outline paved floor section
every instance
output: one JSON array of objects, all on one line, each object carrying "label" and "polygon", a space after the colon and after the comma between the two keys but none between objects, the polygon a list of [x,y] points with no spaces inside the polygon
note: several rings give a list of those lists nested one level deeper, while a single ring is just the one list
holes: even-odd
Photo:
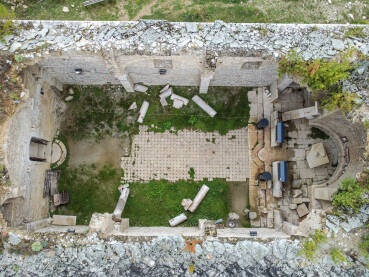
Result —
[{"label": "paved floor section", "polygon": [[169,132],[161,133],[148,132],[146,127],[141,126],[139,134],[133,137],[131,157],[121,157],[121,166],[124,171],[124,179],[129,182],[165,179],[171,181],[176,181],[182,179],[190,179],[189,170],[193,167],[195,174],[193,179],[198,180],[220,178],[224,178],[228,181],[245,181],[249,176],[249,162],[248,133],[246,128],[230,131],[227,135],[222,136],[217,133],[206,133],[187,130],[179,131],[177,135]]}]

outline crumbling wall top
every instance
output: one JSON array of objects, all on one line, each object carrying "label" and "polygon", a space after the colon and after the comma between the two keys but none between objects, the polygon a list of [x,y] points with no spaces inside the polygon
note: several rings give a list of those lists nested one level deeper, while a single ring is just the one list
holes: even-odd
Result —
[{"label": "crumbling wall top", "polygon": [[[41,56],[56,51],[80,50],[95,52],[114,52],[118,54],[129,55],[137,54],[142,55],[182,55],[187,53],[203,55],[210,51],[218,55],[231,56],[257,56],[278,58],[293,48],[307,60],[326,57],[331,58],[338,52],[354,46],[365,55],[369,55],[369,27],[365,25],[313,24],[270,24],[248,23],[226,23],[222,21],[216,21],[212,23],[197,23],[171,22],[156,20],[129,21],[125,22],[117,21],[30,21],[22,20],[13,22],[19,27],[15,34],[6,36],[4,42],[0,42],[0,50],[13,53],[20,52],[25,52],[31,57],[35,55]],[[360,37],[352,37],[350,30],[360,28]]]}]

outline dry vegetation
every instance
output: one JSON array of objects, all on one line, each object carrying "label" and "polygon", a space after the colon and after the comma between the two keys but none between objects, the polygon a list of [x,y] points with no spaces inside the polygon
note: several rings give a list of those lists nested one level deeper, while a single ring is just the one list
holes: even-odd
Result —
[{"label": "dry vegetation", "polygon": [[[362,23],[366,24],[369,17],[369,4],[368,0],[349,1],[345,0],[333,0],[329,2],[325,0],[260,0],[256,1],[238,0],[127,0],[106,0],[102,3],[87,7],[83,7],[83,1],[77,0],[56,1],[52,0],[29,0],[14,6],[17,18],[28,19],[109,20],[122,20],[146,18],[163,19],[174,21],[211,21],[219,19],[229,22],[245,22],[314,23]],[[13,0],[2,0],[10,7]],[[69,12],[63,12],[63,7],[68,7]]]}]

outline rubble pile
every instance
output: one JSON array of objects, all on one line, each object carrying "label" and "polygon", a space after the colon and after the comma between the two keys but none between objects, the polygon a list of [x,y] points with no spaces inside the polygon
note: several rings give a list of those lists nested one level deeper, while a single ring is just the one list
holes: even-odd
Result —
[{"label": "rubble pile", "polygon": [[192,276],[369,276],[369,270],[358,262],[348,257],[348,262],[343,264],[334,264],[330,256],[318,257],[314,263],[305,263],[305,259],[297,254],[300,248],[298,240],[277,240],[269,242],[247,241],[240,241],[234,244],[217,241],[199,241],[194,247],[193,251],[186,251],[186,241],[180,237],[160,237],[148,242],[128,242],[124,243],[115,239],[103,240],[94,235],[84,238],[84,245],[79,245],[79,240],[74,236],[64,236],[64,248],[61,243],[55,246],[51,246],[45,241],[38,242],[41,246],[29,255],[16,254],[11,249],[22,243],[18,236],[13,233],[5,244],[6,251],[0,258],[2,268],[1,273],[5,276],[12,276],[16,274],[20,276],[108,276],[190,276],[190,268],[194,269]]}]

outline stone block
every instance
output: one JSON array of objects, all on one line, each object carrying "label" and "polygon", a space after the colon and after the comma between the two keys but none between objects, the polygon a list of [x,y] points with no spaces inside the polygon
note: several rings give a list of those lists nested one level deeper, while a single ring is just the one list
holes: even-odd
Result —
[{"label": "stone block", "polygon": [[69,226],[73,226],[76,225],[76,216],[57,215],[53,215],[52,222],[53,225]]},{"label": "stone block", "polygon": [[329,188],[326,187],[322,188],[315,188],[314,191],[314,198],[319,200],[332,201],[333,197],[333,195],[336,191],[338,189],[333,188]]},{"label": "stone block", "polygon": [[292,224],[288,222],[284,221],[282,227],[282,231],[289,235],[296,235],[298,232],[298,226]]},{"label": "stone block", "polygon": [[301,188],[302,184],[302,183],[301,179],[294,179],[292,182],[292,188],[297,189]]},{"label": "stone block", "polygon": [[291,203],[293,204],[289,204],[289,209],[294,210],[298,209],[297,208],[297,204]]},{"label": "stone block", "polygon": [[122,232],[128,229],[129,227],[129,218],[122,218],[120,224],[120,231],[122,231]]},{"label": "stone block", "polygon": [[278,91],[280,92],[284,91],[287,87],[293,83],[293,81],[291,77],[287,74],[284,74],[278,81]]},{"label": "stone block", "polygon": [[295,189],[293,190],[292,191],[292,196],[293,198],[297,198],[301,196],[302,196],[302,190],[300,189]]},{"label": "stone block", "polygon": [[302,198],[300,197],[298,198],[293,198],[292,201],[293,204],[301,204],[302,202]]},{"label": "stone block", "polygon": [[114,222],[112,219],[112,214],[106,213],[103,214],[99,213],[93,213],[89,224],[89,228],[90,232],[99,232],[104,234],[108,234],[112,232],[114,229]]},{"label": "stone block", "polygon": [[282,229],[282,225],[283,223],[281,211],[278,209],[274,209],[273,213],[274,217],[274,227],[277,231],[278,230]]},{"label": "stone block", "polygon": [[310,168],[313,168],[329,163],[329,159],[326,153],[323,143],[315,143],[317,144],[313,144],[307,156],[307,161]]},{"label": "stone block", "polygon": [[269,228],[273,228],[274,226],[274,216],[273,211],[269,211],[267,214],[267,227]]},{"label": "stone block", "polygon": [[304,198],[302,198],[302,202],[305,203],[309,203],[310,201],[310,199],[306,197]]},{"label": "stone block", "polygon": [[309,212],[308,208],[307,208],[306,204],[301,204],[297,206],[297,212],[300,218],[308,214]]}]

